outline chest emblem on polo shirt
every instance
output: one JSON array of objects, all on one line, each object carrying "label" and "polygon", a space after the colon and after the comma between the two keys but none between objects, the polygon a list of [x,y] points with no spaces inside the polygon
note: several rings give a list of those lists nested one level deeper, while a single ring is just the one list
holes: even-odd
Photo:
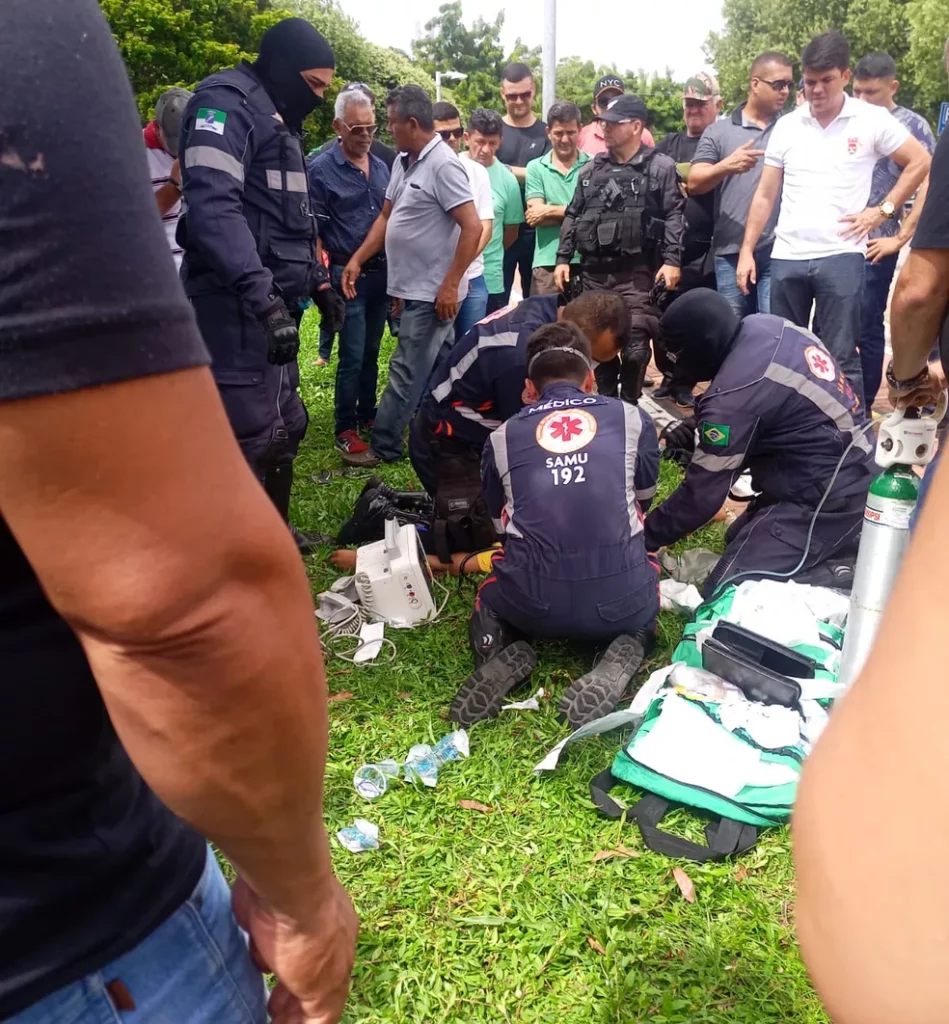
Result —
[{"label": "chest emblem on polo shirt", "polygon": [[856,155],[859,145],[859,137],[849,137],[847,141],[847,147],[849,155]]},{"label": "chest emblem on polo shirt", "polygon": [[824,350],[817,346],[812,345],[805,348],[804,357],[811,374],[821,380],[828,382],[834,381],[837,376],[837,368],[831,356]]},{"label": "chest emblem on polo shirt", "polygon": [[563,454],[577,451],[587,446],[596,436],[598,426],[596,418],[587,411],[571,409],[567,411],[559,411],[548,414],[537,425],[535,436],[537,444],[545,450],[557,454]]}]

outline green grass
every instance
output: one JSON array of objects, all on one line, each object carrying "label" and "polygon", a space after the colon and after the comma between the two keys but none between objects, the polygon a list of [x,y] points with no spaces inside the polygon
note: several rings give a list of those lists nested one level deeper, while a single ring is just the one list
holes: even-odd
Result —
[{"label": "green grass", "polygon": [[[556,703],[568,681],[588,668],[582,654],[561,643],[540,643],[538,668],[523,695],[542,685],[551,694],[539,712],[512,712],[470,729],[471,758],[446,767],[434,792],[396,782],[382,799],[368,804],[355,794],[351,778],[359,765],[388,757],[402,758],[414,742],[434,742],[450,728],[445,718],[452,696],[472,667],[466,643],[467,619],[477,581],[468,578],[453,593],[439,622],[410,631],[388,631],[399,649],[396,664],[356,669],[335,658],[326,664],[330,693],[353,695],[331,703],[325,817],[331,834],[359,815],[381,827],[381,850],[353,856],[333,841],[336,870],[353,898],[362,923],[351,1001],[344,1020],[352,1024],[464,1024],[524,1021],[545,1024],[649,1021],[730,1024],[814,1024],[827,1021],[794,946],[792,865],[788,830],[770,830],[742,862],[705,866],[671,860],[642,849],[635,827],[601,818],[588,798],[587,783],[610,762],[621,741],[618,734],[583,742],[568,752],[559,771],[538,781],[530,769],[567,730],[556,718]],[[312,473],[341,465],[333,449],[333,383],[336,364],[317,370],[315,322],[306,320],[301,358],[302,392],[313,419],[297,465],[293,515],[299,527],[333,533],[348,513],[364,479],[337,476],[326,486],[311,481]],[[664,613],[660,621],[660,647],[650,663],[661,665],[680,636],[682,621]],[[320,555],[307,560],[314,593],[328,586],[336,574]],[[695,882],[696,902],[690,905],[680,895],[671,874],[678,863]],[[640,857],[592,862],[595,853],[621,843],[642,851]],[[388,482],[404,487],[414,480],[408,461],[382,469]],[[712,526],[690,543],[721,545],[721,527]],[[700,835],[698,822],[680,813],[676,823],[683,834]],[[676,485],[678,470],[663,464],[662,494]],[[476,800],[492,808],[489,814],[463,809],[458,800]]]}]

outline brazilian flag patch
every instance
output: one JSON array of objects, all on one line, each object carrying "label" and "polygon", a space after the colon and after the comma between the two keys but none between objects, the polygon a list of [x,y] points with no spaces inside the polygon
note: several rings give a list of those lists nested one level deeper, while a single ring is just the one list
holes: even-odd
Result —
[{"label": "brazilian flag patch", "polygon": [[729,445],[730,431],[730,427],[727,425],[702,422],[700,432],[701,438],[706,444],[716,447],[725,447]]}]

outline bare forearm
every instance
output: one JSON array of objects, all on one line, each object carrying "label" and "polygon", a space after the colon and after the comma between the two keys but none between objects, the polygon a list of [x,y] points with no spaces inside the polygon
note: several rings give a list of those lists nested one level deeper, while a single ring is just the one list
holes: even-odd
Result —
[{"label": "bare forearm", "polygon": [[774,204],[774,198],[758,189],[749,208],[742,248],[748,251],[753,251],[771,214]]},{"label": "bare forearm", "polygon": [[368,259],[377,254],[384,245],[388,218],[382,212],[373,223],[368,234],[354,255],[354,259],[360,264],[365,263]]},{"label": "bare forearm", "polygon": [[181,193],[174,183],[170,181],[157,188],[154,193],[158,210],[160,216],[164,216],[181,200]]},{"label": "bare forearm", "polygon": [[520,167],[508,165],[509,168],[517,180],[519,184],[524,185],[526,181],[526,167]]},{"label": "bare forearm", "polygon": [[926,177],[929,169],[930,161],[928,154],[924,151],[921,155],[915,158],[905,166],[897,181],[885,198],[892,203],[899,210],[909,199],[921,184]]},{"label": "bare forearm", "polygon": [[893,358],[893,375],[900,380],[909,380],[925,367],[949,305],[949,251],[917,249],[913,248],[897,280],[892,304],[890,321]]},{"label": "bare forearm", "polygon": [[688,180],[688,190],[690,195],[701,195],[710,192],[729,175],[723,161],[716,164],[703,163],[691,165]]},{"label": "bare forearm", "polygon": [[481,224],[479,220],[463,222],[456,248],[454,257],[443,281],[458,284],[470,264],[477,254],[479,242],[481,237]]},{"label": "bare forearm", "polygon": [[928,191],[929,179],[928,174],[918,188],[915,199],[909,213],[902,219],[898,235],[899,239],[904,245],[912,239],[922,211]]}]

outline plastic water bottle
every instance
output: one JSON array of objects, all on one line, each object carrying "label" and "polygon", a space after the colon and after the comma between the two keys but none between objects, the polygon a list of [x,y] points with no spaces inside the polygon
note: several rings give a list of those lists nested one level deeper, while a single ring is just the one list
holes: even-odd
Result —
[{"label": "plastic water bottle", "polygon": [[439,769],[446,763],[468,757],[470,748],[467,733],[463,730],[456,730],[440,739],[434,748],[427,744],[419,744],[412,747],[405,760],[405,779],[413,782],[416,778],[428,787],[433,788],[437,785]]},{"label": "plastic water bottle", "polygon": [[376,764],[367,764],[358,769],[354,776],[354,786],[358,794],[366,800],[371,800],[381,797],[387,790],[389,779],[399,778],[400,766],[396,761],[388,759]]},{"label": "plastic water bottle", "polygon": [[370,822],[357,818],[352,825],[347,826],[337,832],[337,837],[343,847],[353,853],[363,852],[379,848],[379,827]]}]

